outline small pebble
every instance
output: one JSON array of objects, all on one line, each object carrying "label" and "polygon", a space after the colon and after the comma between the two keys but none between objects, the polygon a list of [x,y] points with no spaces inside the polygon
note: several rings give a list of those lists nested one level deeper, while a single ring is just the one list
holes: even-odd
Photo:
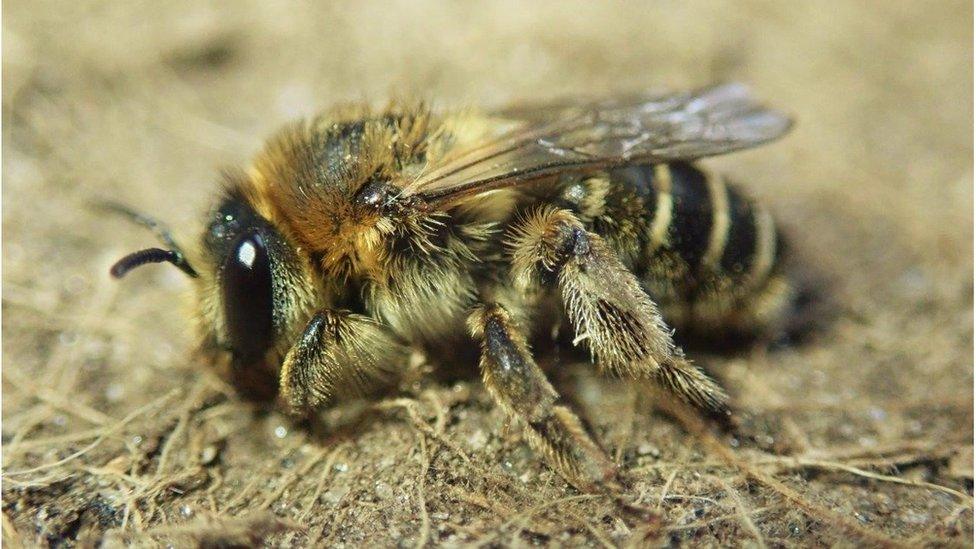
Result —
[{"label": "small pebble", "polygon": [[272,509],[275,514],[279,516],[286,516],[294,509],[296,509],[294,502],[281,501],[275,504]]},{"label": "small pebble", "polygon": [[349,491],[349,487],[340,486],[336,486],[321,495],[320,500],[325,503],[332,505],[337,505]]},{"label": "small pebble", "polygon": [[381,481],[377,481],[374,486],[375,493],[377,497],[381,500],[386,500],[392,498],[394,494],[393,489],[388,483]]},{"label": "small pebble", "polygon": [[656,458],[660,456],[660,450],[655,446],[651,444],[647,443],[643,443],[638,446],[637,451],[639,455],[644,456],[649,455]]},{"label": "small pebble", "polygon": [[110,402],[115,402],[119,401],[122,397],[124,393],[124,386],[120,383],[112,383],[105,389],[105,398]]},{"label": "small pebble", "polygon": [[200,459],[201,465],[209,465],[215,461],[219,453],[218,448],[214,445],[209,445],[201,451]]},{"label": "small pebble", "polygon": [[482,448],[487,444],[488,440],[488,435],[481,429],[477,430],[467,437],[467,441],[470,447],[475,448]]}]

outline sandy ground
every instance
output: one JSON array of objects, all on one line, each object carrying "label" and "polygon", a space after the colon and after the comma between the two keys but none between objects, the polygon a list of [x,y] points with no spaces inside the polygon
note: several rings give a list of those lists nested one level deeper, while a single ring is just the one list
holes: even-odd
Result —
[{"label": "sandy ground", "polygon": [[[972,10],[968,2],[495,2],[346,2],[312,9],[276,2],[9,2],[3,12],[3,540],[12,547],[50,544],[227,545],[663,545],[970,545],[973,533],[973,347]],[[187,286],[175,268],[144,269],[119,284],[108,279],[107,268],[120,254],[153,242],[149,234],[90,210],[91,200],[110,196],[160,216],[191,237],[211,200],[219,167],[242,164],[276,125],[340,101],[414,94],[447,106],[692,86],[727,80],[743,81],[798,119],[794,134],[773,146],[712,161],[767,203],[786,227],[805,262],[829,279],[838,318],[810,341],[724,355],[690,351],[728,386],[743,417],[739,434],[726,434],[626,384],[598,379],[586,366],[563,365],[563,384],[629,479],[624,499],[653,513],[626,511],[604,496],[578,493],[534,457],[474,380],[447,385],[426,378],[387,399],[343,406],[323,414],[323,426],[310,432],[277,413],[257,413],[189,357],[189,328],[177,297]]]}]

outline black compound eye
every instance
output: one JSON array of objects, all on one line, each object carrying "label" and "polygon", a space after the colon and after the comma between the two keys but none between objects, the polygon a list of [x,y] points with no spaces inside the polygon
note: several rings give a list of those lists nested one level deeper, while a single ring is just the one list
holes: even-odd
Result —
[{"label": "black compound eye", "polygon": [[258,232],[248,232],[238,238],[230,250],[221,272],[221,281],[225,320],[230,346],[235,357],[245,362],[259,359],[273,342],[273,289],[270,257],[264,240]]}]

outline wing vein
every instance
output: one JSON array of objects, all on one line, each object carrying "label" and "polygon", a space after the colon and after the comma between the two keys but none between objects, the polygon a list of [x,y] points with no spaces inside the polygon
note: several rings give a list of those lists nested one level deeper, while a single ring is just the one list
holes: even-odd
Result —
[{"label": "wing vein", "polygon": [[693,92],[571,106],[554,105],[502,112],[499,121],[515,121],[519,125],[485,143],[458,152],[404,185],[403,194],[415,195],[442,206],[488,191],[533,181],[563,172],[581,172],[616,165],[690,160],[754,147],[781,137],[792,126],[789,118],[755,102],[744,86],[732,84],[703,89]]}]

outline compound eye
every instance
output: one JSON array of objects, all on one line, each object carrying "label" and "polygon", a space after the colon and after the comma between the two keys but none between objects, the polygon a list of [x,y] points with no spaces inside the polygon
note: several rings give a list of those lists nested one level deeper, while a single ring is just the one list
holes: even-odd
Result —
[{"label": "compound eye", "polygon": [[224,315],[230,346],[235,358],[245,362],[258,360],[273,343],[273,295],[271,261],[263,238],[258,233],[248,232],[238,238],[224,262],[221,279]]}]

